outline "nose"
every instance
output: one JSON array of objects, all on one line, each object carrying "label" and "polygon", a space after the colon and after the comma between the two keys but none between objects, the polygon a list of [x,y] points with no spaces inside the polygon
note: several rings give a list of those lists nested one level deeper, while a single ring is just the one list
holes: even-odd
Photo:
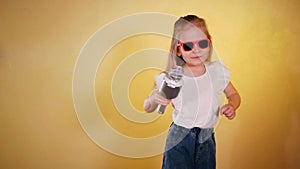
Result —
[{"label": "nose", "polygon": [[196,53],[200,51],[201,50],[198,45],[194,44],[193,48],[193,52]]}]

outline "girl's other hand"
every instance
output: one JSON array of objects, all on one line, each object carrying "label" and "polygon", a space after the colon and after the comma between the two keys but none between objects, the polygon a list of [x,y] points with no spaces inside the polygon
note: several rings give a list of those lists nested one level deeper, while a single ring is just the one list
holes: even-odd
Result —
[{"label": "girl's other hand", "polygon": [[233,118],[237,115],[236,114],[234,107],[230,104],[226,104],[223,106],[222,107],[220,112],[222,116],[223,114],[230,120],[235,119]]}]

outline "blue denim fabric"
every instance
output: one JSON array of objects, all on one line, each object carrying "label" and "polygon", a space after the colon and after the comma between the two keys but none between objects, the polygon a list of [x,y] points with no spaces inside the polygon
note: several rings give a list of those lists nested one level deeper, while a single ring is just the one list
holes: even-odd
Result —
[{"label": "blue denim fabric", "polygon": [[180,126],[173,123],[170,128],[169,131],[166,143],[165,151],[164,153],[162,169],[216,169],[216,148],[214,134],[214,128],[205,129],[197,128],[197,127],[190,129],[185,128]]}]

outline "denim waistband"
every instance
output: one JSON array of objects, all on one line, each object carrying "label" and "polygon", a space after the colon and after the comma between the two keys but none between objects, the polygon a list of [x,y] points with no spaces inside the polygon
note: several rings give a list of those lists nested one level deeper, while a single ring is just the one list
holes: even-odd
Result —
[{"label": "denim waistband", "polygon": [[171,127],[173,126],[175,128],[181,133],[184,135],[191,134],[195,134],[199,142],[199,143],[203,143],[204,142],[210,138],[214,132],[214,128],[203,128],[195,127],[191,128],[191,129],[180,126],[174,123],[172,123]]}]

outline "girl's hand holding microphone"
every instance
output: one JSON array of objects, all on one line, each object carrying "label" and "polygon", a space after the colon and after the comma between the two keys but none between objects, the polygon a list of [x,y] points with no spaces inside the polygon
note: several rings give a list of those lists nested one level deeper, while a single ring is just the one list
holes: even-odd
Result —
[{"label": "girl's hand holding microphone", "polygon": [[152,92],[151,96],[148,97],[148,99],[146,99],[144,103],[144,107],[145,111],[149,113],[154,111],[157,107],[158,105],[162,105],[165,106],[169,104],[171,100],[172,99],[168,99],[163,96],[162,93],[161,93],[156,90],[153,92]]},{"label": "girl's hand holding microphone", "polygon": [[166,98],[163,96],[162,95],[160,92],[156,92],[153,96],[153,100],[155,104],[157,104],[165,106],[169,104],[171,100]]}]

